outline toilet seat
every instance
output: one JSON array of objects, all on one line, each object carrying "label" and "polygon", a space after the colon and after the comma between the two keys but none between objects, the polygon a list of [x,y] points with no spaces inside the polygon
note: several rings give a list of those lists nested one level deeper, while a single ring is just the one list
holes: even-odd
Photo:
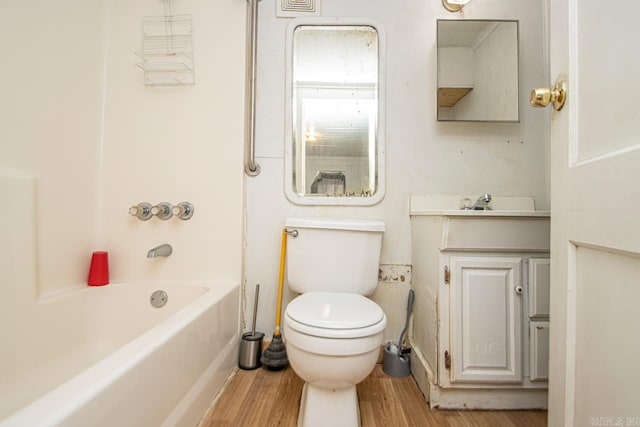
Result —
[{"label": "toilet seat", "polygon": [[384,312],[376,303],[361,295],[345,293],[321,292],[310,292],[299,296],[289,303],[285,312],[285,322],[293,329],[301,333],[322,338],[358,338],[372,336],[384,330],[386,323],[386,318]]}]

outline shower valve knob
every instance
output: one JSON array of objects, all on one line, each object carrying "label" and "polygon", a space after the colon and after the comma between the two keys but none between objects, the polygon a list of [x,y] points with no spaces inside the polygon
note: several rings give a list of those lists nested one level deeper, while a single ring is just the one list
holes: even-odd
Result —
[{"label": "shower valve knob", "polygon": [[166,220],[171,218],[173,214],[172,211],[172,205],[166,202],[161,202],[151,208],[151,214],[159,218],[159,219]]},{"label": "shower valve knob", "polygon": [[193,215],[194,211],[194,206],[189,202],[181,202],[177,205],[172,208],[172,214],[176,216],[182,220],[186,220],[190,219]]},{"label": "shower valve knob", "polygon": [[142,202],[130,207],[129,210],[129,214],[136,217],[141,220],[146,221],[152,217],[152,206],[148,203]]}]

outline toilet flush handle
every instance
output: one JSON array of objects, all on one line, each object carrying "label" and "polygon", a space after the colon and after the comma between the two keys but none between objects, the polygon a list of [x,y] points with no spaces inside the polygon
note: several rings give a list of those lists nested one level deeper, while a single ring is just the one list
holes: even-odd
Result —
[{"label": "toilet flush handle", "polygon": [[284,232],[286,233],[286,234],[291,236],[295,238],[298,237],[298,230],[288,230]]}]

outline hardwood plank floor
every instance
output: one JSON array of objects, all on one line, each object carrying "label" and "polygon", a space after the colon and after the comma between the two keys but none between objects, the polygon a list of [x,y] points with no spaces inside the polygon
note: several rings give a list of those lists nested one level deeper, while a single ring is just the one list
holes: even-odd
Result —
[{"label": "hardwood plank floor", "polygon": [[[546,426],[546,411],[433,411],[429,409],[421,393],[412,377],[394,378],[383,373],[381,365],[377,365],[371,375],[357,386],[361,418],[363,427],[445,426],[456,427],[494,427],[499,426],[528,427]],[[263,368],[251,371],[238,370],[214,406],[210,409],[201,422],[200,427],[295,427],[303,382],[290,367],[280,371],[274,372]]]}]

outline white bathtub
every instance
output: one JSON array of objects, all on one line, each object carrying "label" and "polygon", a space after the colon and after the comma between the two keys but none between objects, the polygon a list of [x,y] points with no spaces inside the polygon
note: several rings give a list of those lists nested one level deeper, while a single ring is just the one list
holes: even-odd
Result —
[{"label": "white bathtub", "polygon": [[[52,300],[35,304],[29,309],[20,311],[5,330],[8,342],[3,342],[0,357],[0,427],[73,426],[111,427],[116,426],[194,426],[204,413],[212,399],[237,361],[239,338],[239,285],[219,283],[211,285],[156,285],[112,284],[102,287],[89,287]],[[159,288],[167,292],[169,302],[162,308],[153,308],[149,301],[151,293]]]}]

